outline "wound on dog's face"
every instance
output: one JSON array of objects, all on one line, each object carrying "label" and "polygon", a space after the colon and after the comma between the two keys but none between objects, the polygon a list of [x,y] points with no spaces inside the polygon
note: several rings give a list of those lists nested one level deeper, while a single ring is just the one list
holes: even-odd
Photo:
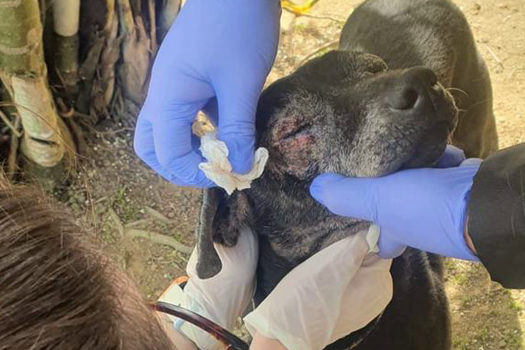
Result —
[{"label": "wound on dog's face", "polygon": [[334,172],[349,176],[380,176],[402,168],[429,166],[436,162],[443,151],[449,136],[456,124],[457,113],[452,97],[437,83],[434,73],[422,67],[405,70],[387,71],[386,64],[376,56],[355,52],[332,51],[322,57],[312,60],[291,75],[272,84],[263,94],[259,103],[258,120],[259,144],[269,149],[270,155],[267,171],[278,176],[286,174],[301,180],[310,180],[319,173]]},{"label": "wound on dog's face", "polygon": [[322,132],[320,126],[329,121],[326,117],[332,113],[327,104],[316,96],[298,91],[297,93],[288,95],[284,107],[276,112],[276,117],[269,126],[269,130],[264,140],[271,148],[273,160],[273,169],[278,172],[290,174],[300,179],[306,179],[308,175],[316,172],[317,161],[323,156],[323,150],[318,146],[323,143]]}]

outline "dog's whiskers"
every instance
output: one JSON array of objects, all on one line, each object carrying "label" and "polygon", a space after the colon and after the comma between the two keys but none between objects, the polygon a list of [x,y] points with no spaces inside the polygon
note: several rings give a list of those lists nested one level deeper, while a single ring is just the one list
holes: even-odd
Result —
[{"label": "dog's whiskers", "polygon": [[468,97],[469,95],[468,93],[461,89],[452,87],[448,87],[450,88],[446,88],[446,91],[451,92],[455,91],[463,93],[464,95]]}]

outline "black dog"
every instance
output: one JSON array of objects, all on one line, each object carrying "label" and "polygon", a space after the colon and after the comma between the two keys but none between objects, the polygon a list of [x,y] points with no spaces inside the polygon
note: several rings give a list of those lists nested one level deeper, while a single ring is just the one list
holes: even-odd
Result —
[{"label": "black dog", "polygon": [[[234,245],[241,228],[249,226],[259,235],[260,253],[256,302],[262,301],[288,271],[321,249],[342,238],[368,227],[368,222],[334,216],[309,196],[308,187],[315,176],[329,171],[349,176],[380,176],[405,168],[433,166],[449,141],[462,147],[468,156],[484,157],[497,149],[497,139],[492,111],[491,88],[487,70],[476,49],[470,29],[460,10],[447,0],[369,0],[355,10],[344,27],[340,42],[340,49],[310,61],[291,75],[276,82],[265,90],[259,102],[257,117],[258,145],[269,149],[270,158],[263,176],[253,184],[250,190],[235,193],[229,198],[219,189],[207,190],[201,216],[199,245],[202,252],[198,270],[202,277],[210,277],[220,270],[220,262],[211,245],[211,239],[227,245]],[[366,327],[331,345],[329,349],[450,349],[450,331],[447,301],[444,293],[440,258],[413,249],[393,261],[394,298],[383,314]]]}]

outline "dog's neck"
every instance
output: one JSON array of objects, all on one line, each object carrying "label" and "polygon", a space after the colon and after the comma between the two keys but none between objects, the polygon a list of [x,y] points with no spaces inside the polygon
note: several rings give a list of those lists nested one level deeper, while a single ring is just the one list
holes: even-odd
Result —
[{"label": "dog's neck", "polygon": [[270,174],[266,174],[250,189],[250,196],[254,204],[255,225],[258,234],[267,237],[274,251],[282,257],[290,261],[302,260],[334,242],[368,228],[368,223],[357,219],[340,217],[330,213],[327,209],[312,198],[309,193],[309,183],[290,179],[282,178],[278,180]]}]

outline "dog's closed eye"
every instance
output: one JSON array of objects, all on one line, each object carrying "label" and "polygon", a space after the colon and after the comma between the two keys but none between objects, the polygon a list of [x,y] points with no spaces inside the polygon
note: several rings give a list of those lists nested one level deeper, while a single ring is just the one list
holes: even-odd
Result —
[{"label": "dog's closed eye", "polygon": [[284,118],[276,123],[274,130],[274,142],[278,143],[284,140],[296,137],[298,135],[303,132],[308,130],[312,125],[312,123],[304,120],[302,116],[296,115],[289,115]]},{"label": "dog's closed eye", "polygon": [[307,123],[306,124],[300,125],[298,128],[294,129],[283,135],[282,139],[284,140],[297,137],[303,135],[307,133],[307,132],[311,127],[311,125]]}]

